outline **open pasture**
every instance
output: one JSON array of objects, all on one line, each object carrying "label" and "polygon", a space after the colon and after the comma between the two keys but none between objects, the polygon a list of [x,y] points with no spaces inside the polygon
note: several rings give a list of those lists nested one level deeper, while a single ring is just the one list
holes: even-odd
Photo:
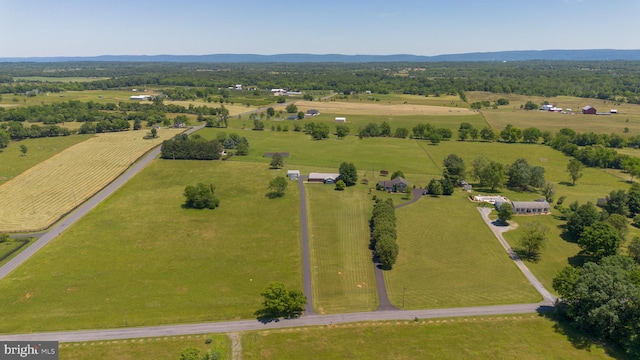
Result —
[{"label": "open pasture", "polygon": [[468,104],[462,101],[459,96],[444,95],[438,96],[426,96],[396,93],[382,94],[367,94],[359,93],[346,96],[342,95],[338,95],[333,97],[328,101],[337,102],[368,103],[381,104],[398,104],[421,105],[440,107],[465,108],[468,108]]},{"label": "open pasture", "polygon": [[161,129],[156,139],[143,139],[146,133],[142,131],[132,131],[97,135],[86,141],[79,143],[25,171],[0,186],[0,202],[12,206],[0,208],[0,231],[15,232],[23,232],[38,231],[48,227],[68,212],[101,189],[125,170],[142,155],[165,140],[179,133],[183,129]]},{"label": "open pasture", "polygon": [[408,321],[396,321],[343,324],[321,327],[287,329],[244,333],[242,339],[243,359],[296,359],[309,358],[309,354],[322,359],[346,359],[350,358],[373,359],[517,359],[530,360],[563,359],[613,359],[604,349],[582,338],[570,329],[556,328],[556,323],[535,314],[523,314],[498,317],[479,317]]},{"label": "open pasture", "polygon": [[[144,359],[165,360],[173,360],[180,359],[181,352],[188,347],[193,347],[201,350],[201,356],[207,351],[211,350],[220,354],[219,360],[231,359],[231,342],[228,336],[223,334],[210,334],[206,335],[194,335],[133,339],[83,342],[77,343],[60,343],[59,348],[60,358],[65,360],[104,359],[133,360]],[[208,338],[212,340],[211,344],[204,343]]]},{"label": "open pasture", "polygon": [[333,136],[325,140],[313,140],[310,135],[293,131],[283,132],[240,130],[230,128],[224,129],[206,128],[197,132],[205,138],[213,140],[218,132],[234,133],[247,137],[250,144],[249,156],[243,157],[236,156],[231,159],[235,161],[258,162],[268,166],[270,159],[262,157],[265,152],[289,152],[290,156],[284,159],[285,166],[290,169],[298,169],[304,171],[337,171],[341,163],[347,161],[355,164],[361,178],[366,176],[369,180],[375,179],[372,175],[372,171],[376,175],[383,169],[390,171],[403,170],[410,181],[422,181],[422,174],[441,174],[440,166],[441,160],[436,164],[431,160],[428,153],[415,141],[407,139],[381,138],[372,138],[360,140],[355,136],[349,136],[341,140]]},{"label": "open pasture", "polygon": [[369,221],[373,203],[362,186],[349,188],[344,191],[336,191],[332,185],[318,184],[306,184],[309,213],[309,238],[314,304],[317,314],[375,310],[378,304],[373,265],[368,247],[370,240]]},{"label": "open pasture", "polygon": [[[555,133],[564,128],[569,128],[581,133],[588,132],[592,132],[600,134],[607,134],[616,133],[623,136],[640,134],[640,115],[628,115],[624,114],[606,115],[585,115],[581,113],[571,114],[566,114],[535,110],[528,111],[527,110],[482,110],[483,115],[494,130],[501,131],[508,124],[523,129],[530,127],[535,127],[541,130],[547,130]],[[626,127],[629,129],[629,133],[624,133]]]},{"label": "open pasture", "polygon": [[453,196],[435,198],[424,197],[414,204],[396,210],[399,253],[398,258],[393,270],[385,272],[385,279],[390,300],[396,307],[410,309],[457,307],[536,302],[542,300],[540,296],[513,263],[482,219],[474,204],[467,199],[465,194],[457,191]]},{"label": "open pasture", "polygon": [[[31,167],[36,165],[49,158],[74,145],[90,138],[93,135],[76,135],[72,136],[66,136],[31,139],[25,139],[19,142],[14,141],[10,142],[8,147],[4,149],[0,152],[0,185],[4,183]],[[28,147],[28,152],[26,156],[22,156],[20,149],[20,145],[24,145]]]},{"label": "open pasture", "polygon": [[353,102],[333,101],[297,101],[295,103],[299,110],[304,111],[307,109],[316,109],[322,112],[347,115],[371,115],[394,116],[411,115],[434,116],[461,115],[472,115],[475,113],[464,107],[453,108],[446,106],[439,106],[397,103],[388,104],[372,101]]},{"label": "open pasture", "polygon": [[[26,263],[0,282],[0,300],[4,305],[0,310],[0,333],[72,329],[106,328],[253,318],[261,303],[260,293],[270,281],[281,281],[291,288],[302,289],[299,206],[298,192],[292,182],[283,198],[271,199],[266,197],[268,183],[275,175],[284,175],[284,170],[269,170],[268,166],[229,161],[188,161],[158,160],[149,166],[56,240],[36,254]],[[183,209],[185,186],[199,182],[213,183],[221,206],[214,210]]]},{"label": "open pasture", "polygon": [[465,93],[469,103],[487,100],[493,102],[500,98],[504,98],[510,101],[509,105],[500,106],[498,110],[507,110],[520,109],[528,100],[540,105],[545,101],[555,106],[565,109],[569,108],[574,112],[581,113],[582,108],[588,105],[594,107],[600,112],[607,112],[611,109],[617,109],[622,116],[631,115],[640,115],[640,105],[623,103],[616,103],[609,100],[604,100],[592,98],[584,98],[568,96],[546,97],[515,94],[501,94],[485,92],[476,92],[473,91]]}]

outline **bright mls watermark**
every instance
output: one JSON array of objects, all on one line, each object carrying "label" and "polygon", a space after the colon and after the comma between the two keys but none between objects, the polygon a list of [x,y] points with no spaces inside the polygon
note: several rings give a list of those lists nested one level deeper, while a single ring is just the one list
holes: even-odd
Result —
[{"label": "bright mls watermark", "polygon": [[58,341],[0,341],[0,360],[27,359],[58,360]]}]

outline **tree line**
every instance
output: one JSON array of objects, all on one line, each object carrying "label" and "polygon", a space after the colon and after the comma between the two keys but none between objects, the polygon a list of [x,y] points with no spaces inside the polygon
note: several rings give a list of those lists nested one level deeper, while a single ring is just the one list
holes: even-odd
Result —
[{"label": "tree line", "polygon": [[396,239],[397,238],[395,210],[392,199],[388,199],[384,201],[376,198],[373,209],[373,214],[370,221],[371,231],[371,243],[370,248],[375,252],[375,257],[381,265],[383,269],[390,270],[395,263],[398,255],[399,249]]},{"label": "tree line", "polygon": [[640,97],[637,91],[640,86],[640,79],[636,75],[640,70],[640,61],[520,61],[504,63],[483,62],[383,63],[268,63],[258,64],[226,63],[173,63],[79,62],[67,63],[49,76],[58,77],[109,77],[85,82],[71,82],[13,81],[16,76],[39,76],[52,65],[44,63],[0,63],[0,93],[23,93],[35,89],[46,92],[92,90],[136,87],[140,86],[189,87],[188,91],[170,93],[177,98],[195,96],[205,98],[217,95],[217,89],[240,83],[262,89],[279,88],[336,91],[343,93],[370,91],[374,93],[401,93],[428,96],[438,96],[443,94],[458,95],[465,99],[464,92],[472,91],[552,97],[560,95],[602,99],[623,102],[640,103]]}]

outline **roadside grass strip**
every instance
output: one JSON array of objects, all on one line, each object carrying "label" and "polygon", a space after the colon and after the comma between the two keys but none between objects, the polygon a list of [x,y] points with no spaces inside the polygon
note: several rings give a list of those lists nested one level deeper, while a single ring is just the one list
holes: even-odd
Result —
[{"label": "roadside grass strip", "polygon": [[12,205],[0,207],[0,232],[26,232],[37,231],[47,228],[67,213],[108,184],[145,153],[165,140],[171,138],[184,129],[161,129],[156,139],[143,139],[146,133],[142,131],[100,134],[86,141],[79,143],[31,168],[11,180],[0,186],[0,203]]},{"label": "roadside grass strip", "polygon": [[551,320],[534,314],[523,314],[506,316],[478,317],[408,321],[385,321],[341,324],[317,327],[248,332],[242,336],[243,359],[304,359],[308,358],[325,359],[476,359],[503,360],[512,359],[533,360],[560,359],[614,359],[616,354],[609,355],[608,351],[578,334],[566,325],[562,326]]}]

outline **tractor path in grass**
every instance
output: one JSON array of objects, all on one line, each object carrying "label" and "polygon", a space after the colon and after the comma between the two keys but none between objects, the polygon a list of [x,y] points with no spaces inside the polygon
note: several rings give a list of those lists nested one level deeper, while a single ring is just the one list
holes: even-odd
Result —
[{"label": "tractor path in grass", "polygon": [[331,326],[337,324],[370,321],[396,321],[409,322],[418,319],[426,319],[517,314],[537,312],[539,313],[551,311],[554,306],[544,303],[506,305],[458,308],[447,308],[426,310],[378,311],[327,315],[304,315],[298,318],[285,320],[266,322],[261,322],[257,320],[245,320],[225,322],[216,322],[193,324],[167,325],[147,327],[52,332],[6,335],[0,335],[0,341],[44,341],[77,342],[107,340],[176,336],[215,333],[229,333],[246,331],[313,326]]},{"label": "tractor path in grass", "polygon": [[[27,235],[33,237],[38,237],[38,240],[17,255],[0,268],[0,280],[4,279],[9,274],[64,231],[84,216],[134,176],[141,171],[160,154],[160,144],[158,146],[132,164],[129,168],[104,188],[86,201],[57,223],[47,231],[36,234]],[[206,123],[189,129],[183,133],[190,134],[204,127]]]},{"label": "tractor path in grass", "polygon": [[523,274],[531,284],[542,296],[546,302],[555,303],[557,299],[557,297],[549,292],[533,274],[519,257],[516,252],[512,249],[502,235],[504,232],[513,228],[510,226],[500,226],[496,224],[496,222],[490,220],[488,216],[492,209],[488,208],[478,207],[478,210],[481,214],[483,219],[488,226],[499,241],[510,257]]}]

